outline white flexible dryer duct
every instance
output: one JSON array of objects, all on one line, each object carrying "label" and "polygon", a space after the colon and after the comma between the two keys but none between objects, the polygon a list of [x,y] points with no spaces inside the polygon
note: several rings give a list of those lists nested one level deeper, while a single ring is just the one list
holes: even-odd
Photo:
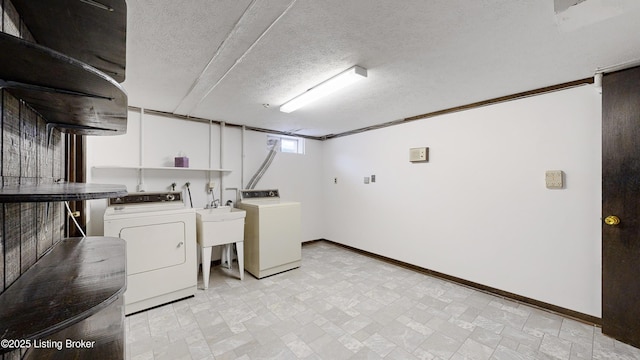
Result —
[{"label": "white flexible dryer duct", "polygon": [[267,156],[257,171],[253,176],[247,185],[246,189],[254,189],[256,185],[261,178],[269,167],[273,160],[277,152],[277,148],[280,143],[280,139],[277,139],[272,146]]}]

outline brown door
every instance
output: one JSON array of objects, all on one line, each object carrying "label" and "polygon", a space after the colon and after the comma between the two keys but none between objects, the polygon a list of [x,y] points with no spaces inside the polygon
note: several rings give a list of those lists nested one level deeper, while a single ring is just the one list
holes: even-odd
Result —
[{"label": "brown door", "polygon": [[603,111],[602,208],[603,214],[602,243],[602,313],[603,333],[636,347],[640,347],[640,67],[603,75]]}]

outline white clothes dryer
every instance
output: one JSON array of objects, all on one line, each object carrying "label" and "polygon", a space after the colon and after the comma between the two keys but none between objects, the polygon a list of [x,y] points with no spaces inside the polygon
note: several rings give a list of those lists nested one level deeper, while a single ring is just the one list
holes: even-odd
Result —
[{"label": "white clothes dryer", "polygon": [[193,208],[187,208],[182,200],[182,193],[138,193],[119,198],[110,199],[104,215],[104,235],[122,238],[126,241],[127,257],[126,263],[127,281],[127,289],[124,294],[125,312],[126,315],[194,295],[196,291],[197,282],[196,237],[195,212]]}]

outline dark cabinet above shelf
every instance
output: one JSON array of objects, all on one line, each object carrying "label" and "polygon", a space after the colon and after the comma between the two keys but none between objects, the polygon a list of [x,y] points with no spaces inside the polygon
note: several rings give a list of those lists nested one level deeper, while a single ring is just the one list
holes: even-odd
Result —
[{"label": "dark cabinet above shelf", "polygon": [[11,0],[14,6],[38,44],[42,45],[85,63],[107,74],[118,82],[123,82],[125,78],[126,50],[126,25],[127,8],[124,0],[57,0],[53,2],[49,0]]},{"label": "dark cabinet above shelf", "polygon": [[0,34],[0,88],[6,89],[15,96],[23,100],[44,117],[47,123],[65,132],[84,135],[114,135],[126,133],[127,120],[127,96],[123,88],[117,82],[107,75],[86,64],[48,48],[4,33]]},{"label": "dark cabinet above shelf", "polygon": [[37,202],[74,201],[121,197],[127,195],[126,187],[123,185],[98,184],[70,183],[54,184],[27,185],[7,186],[0,188],[0,203]]}]

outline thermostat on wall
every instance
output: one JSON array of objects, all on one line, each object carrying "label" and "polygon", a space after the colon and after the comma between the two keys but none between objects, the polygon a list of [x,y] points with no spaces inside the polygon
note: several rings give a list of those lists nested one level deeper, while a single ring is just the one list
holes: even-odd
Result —
[{"label": "thermostat on wall", "polygon": [[428,161],[428,157],[429,149],[428,147],[421,147],[419,148],[411,148],[410,151],[410,162],[424,162]]},{"label": "thermostat on wall", "polygon": [[564,180],[563,182],[564,175],[563,171],[559,170],[548,170],[550,171],[546,171],[545,176],[546,187],[549,189],[562,189],[564,185]]}]

